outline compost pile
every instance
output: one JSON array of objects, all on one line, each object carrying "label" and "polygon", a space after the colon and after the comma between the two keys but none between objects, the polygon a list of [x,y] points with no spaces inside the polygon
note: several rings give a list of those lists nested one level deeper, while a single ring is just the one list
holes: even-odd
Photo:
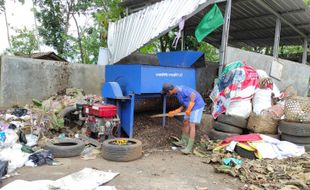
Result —
[{"label": "compost pile", "polygon": [[183,123],[173,118],[167,118],[166,123],[166,125],[163,129],[162,122],[162,118],[151,118],[150,116],[154,114],[153,112],[148,112],[146,113],[141,113],[135,114],[134,131],[134,138],[141,140],[143,144],[143,149],[145,150],[150,149],[161,148],[169,148],[171,145],[170,137],[173,136],[180,136],[181,134],[181,128],[183,125]]},{"label": "compost pile", "polygon": [[[278,160],[274,159],[253,160],[242,158],[235,153],[220,151],[213,151],[219,145],[219,141],[212,141],[202,138],[194,151],[195,156],[204,157],[204,163],[211,164],[214,168],[216,172],[228,174],[228,175],[239,178],[244,184],[245,182],[244,190],[259,190],[261,189],[272,190],[276,189],[289,190],[295,189],[306,190],[310,189],[310,154],[307,153],[299,157],[290,158]],[[228,166],[223,164],[223,158],[233,158],[242,160],[242,165],[232,164]]]}]

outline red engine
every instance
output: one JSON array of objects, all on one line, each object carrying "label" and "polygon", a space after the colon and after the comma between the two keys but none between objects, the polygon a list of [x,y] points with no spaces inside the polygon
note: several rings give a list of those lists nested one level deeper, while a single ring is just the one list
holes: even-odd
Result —
[{"label": "red engine", "polygon": [[87,128],[87,135],[93,138],[97,139],[102,142],[104,140],[118,136],[120,124],[120,120],[117,114],[117,107],[113,105],[109,104],[97,104],[99,103],[91,105],[87,104],[83,104],[82,112],[85,119],[85,123]]}]

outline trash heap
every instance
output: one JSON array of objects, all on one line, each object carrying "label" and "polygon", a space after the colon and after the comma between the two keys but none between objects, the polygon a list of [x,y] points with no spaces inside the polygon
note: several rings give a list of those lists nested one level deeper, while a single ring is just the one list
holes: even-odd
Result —
[{"label": "trash heap", "polygon": [[[39,166],[45,164],[53,165],[57,163],[54,160],[54,154],[49,150],[42,149],[47,145],[49,141],[58,141],[55,139],[64,139],[68,137],[77,138],[81,132],[78,128],[69,128],[64,126],[64,118],[63,112],[66,107],[74,105],[78,102],[85,101],[91,99],[94,101],[102,101],[101,97],[94,95],[89,95],[85,96],[82,89],[69,88],[62,92],[54,95],[47,99],[48,100],[41,101],[33,99],[33,105],[27,105],[22,108],[18,107],[5,110],[0,112],[0,178],[12,172],[17,168],[25,166]],[[81,154],[83,159],[94,159],[94,149],[87,146]]]},{"label": "trash heap", "polygon": [[236,61],[227,65],[224,69],[210,96],[213,103],[213,109],[212,114],[215,120],[214,127],[210,132],[209,135],[212,140],[222,140],[228,137],[236,136],[242,134],[258,133],[267,135],[271,137],[296,144],[305,147],[306,151],[310,151],[310,102],[309,98],[297,96],[296,90],[291,85],[282,91],[280,91],[271,77],[264,70],[257,70],[240,61]]},{"label": "trash heap", "polygon": [[308,153],[302,155],[302,156],[276,160],[266,159],[255,160],[241,157],[240,155],[233,151],[231,152],[224,148],[220,148],[222,141],[211,141],[206,138],[202,138],[195,149],[193,153],[197,156],[204,158],[204,163],[208,164],[212,164],[216,172],[228,174],[228,175],[239,178],[242,182],[246,184],[243,189],[246,190],[258,190],[262,189],[271,190],[278,189],[287,190],[298,189],[305,190],[310,188],[310,154]]}]

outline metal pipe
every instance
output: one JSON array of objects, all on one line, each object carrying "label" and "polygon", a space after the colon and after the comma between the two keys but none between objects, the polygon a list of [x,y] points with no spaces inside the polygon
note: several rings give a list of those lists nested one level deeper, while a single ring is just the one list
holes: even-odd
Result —
[{"label": "metal pipe", "polygon": [[222,37],[220,51],[219,69],[218,75],[219,77],[222,72],[223,68],[226,64],[226,51],[228,42],[229,34],[230,21],[231,11],[231,0],[227,0],[226,2],[225,13],[225,21],[223,27]]},{"label": "metal pipe", "polygon": [[277,18],[276,21],[275,34],[274,41],[273,52],[273,56],[276,60],[278,58],[279,48],[280,40],[281,26],[281,22],[280,18]]},{"label": "metal pipe", "polygon": [[302,64],[306,64],[307,62],[307,58],[308,54],[307,56],[308,48],[308,38],[304,38],[304,48],[302,60]]}]

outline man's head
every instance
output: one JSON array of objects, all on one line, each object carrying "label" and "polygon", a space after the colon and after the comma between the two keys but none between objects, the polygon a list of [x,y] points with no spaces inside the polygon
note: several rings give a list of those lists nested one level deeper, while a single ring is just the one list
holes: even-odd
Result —
[{"label": "man's head", "polygon": [[162,89],[161,93],[163,94],[172,95],[176,93],[176,88],[170,83],[164,83]]}]

